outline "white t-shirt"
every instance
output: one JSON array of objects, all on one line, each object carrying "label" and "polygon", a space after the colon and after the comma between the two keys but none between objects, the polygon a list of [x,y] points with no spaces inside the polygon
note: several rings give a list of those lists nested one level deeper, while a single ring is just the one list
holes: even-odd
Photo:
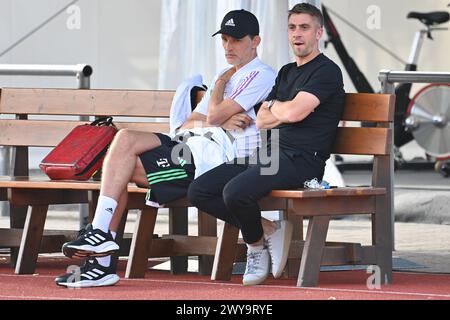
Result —
[{"label": "white t-shirt", "polygon": [[[253,107],[264,101],[274,86],[277,73],[269,66],[261,62],[260,58],[256,58],[237,71],[226,85],[224,93],[224,99],[230,98],[240,105],[246,112],[248,116],[254,120],[253,124],[248,127],[244,130],[232,130],[230,132],[235,139],[233,146],[235,150],[235,157],[246,157],[252,154],[255,149],[259,146],[260,142],[259,132],[255,125],[256,118],[256,114]],[[216,81],[228,68],[219,73],[214,79],[209,89],[202,100],[198,105],[194,111],[203,115],[207,115],[209,100]]]}]

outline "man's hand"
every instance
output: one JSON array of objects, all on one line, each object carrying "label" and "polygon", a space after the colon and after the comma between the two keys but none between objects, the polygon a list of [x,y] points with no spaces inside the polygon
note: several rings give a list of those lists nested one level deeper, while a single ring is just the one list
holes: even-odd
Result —
[{"label": "man's hand", "polygon": [[232,67],[225,72],[216,80],[215,85],[210,97],[208,108],[207,122],[215,126],[220,127],[229,119],[234,115],[243,112],[244,110],[237,102],[229,98],[224,100],[224,96],[225,88],[227,84],[236,71],[236,67]]},{"label": "man's hand", "polygon": [[271,110],[269,110],[267,101],[265,102],[260,109],[257,115],[256,123],[256,127],[259,129],[267,129],[269,130],[275,128],[281,124],[283,123],[277,119],[272,113]]},{"label": "man's hand", "polygon": [[224,123],[223,123],[221,127],[227,130],[243,130],[253,123],[253,119],[249,117],[246,113],[240,113],[234,115]]},{"label": "man's hand", "polygon": [[219,77],[216,82],[220,81],[224,81],[225,84],[228,83],[228,82],[231,78],[236,72],[236,68],[234,67],[232,67],[221,75]]}]

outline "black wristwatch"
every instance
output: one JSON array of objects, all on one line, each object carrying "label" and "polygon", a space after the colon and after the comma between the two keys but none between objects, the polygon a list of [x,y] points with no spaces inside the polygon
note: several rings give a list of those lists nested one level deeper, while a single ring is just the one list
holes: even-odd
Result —
[{"label": "black wristwatch", "polygon": [[271,100],[270,100],[268,104],[268,109],[270,110],[272,108],[276,101],[275,99]]}]

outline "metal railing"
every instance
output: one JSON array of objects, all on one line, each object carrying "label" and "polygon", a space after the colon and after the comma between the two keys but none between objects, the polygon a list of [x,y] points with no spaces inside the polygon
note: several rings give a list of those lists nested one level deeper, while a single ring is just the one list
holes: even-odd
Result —
[{"label": "metal railing", "polygon": [[[93,68],[87,64],[67,65],[46,65],[24,64],[0,64],[0,75],[7,76],[51,76],[76,77],[78,89],[90,89],[90,78],[93,72]],[[8,175],[12,173],[12,167],[15,158],[14,149],[9,147],[0,147],[0,174],[4,174]],[[88,209],[87,205],[81,205],[80,212],[80,226],[84,226],[87,220],[88,214]],[[2,215],[9,215],[9,208],[6,203],[0,206],[0,211]],[[84,121],[87,119],[80,117],[80,120]]]},{"label": "metal railing", "polygon": [[[427,72],[405,71],[401,71],[381,70],[379,74],[379,80],[381,83],[381,93],[390,94],[395,94],[395,84],[400,83],[450,83],[450,72]],[[395,222],[394,201],[394,183],[392,178],[389,184],[391,184],[390,191],[390,199],[392,218],[393,245],[395,244],[394,231]],[[390,171],[391,177],[394,177],[394,156],[391,160]],[[392,142],[392,148],[394,148],[394,144]],[[395,154],[393,150],[391,154]]]},{"label": "metal railing", "polygon": [[0,64],[0,75],[19,76],[68,76],[77,78],[77,84],[79,89],[90,89],[90,76],[92,75],[93,71],[92,67],[88,65],[84,64],[70,65],[33,65],[11,64]]},{"label": "metal railing", "polygon": [[399,71],[381,70],[379,74],[379,79],[381,83],[382,87],[382,93],[395,94],[395,84],[398,83],[450,83],[450,72],[425,72],[403,71]]}]

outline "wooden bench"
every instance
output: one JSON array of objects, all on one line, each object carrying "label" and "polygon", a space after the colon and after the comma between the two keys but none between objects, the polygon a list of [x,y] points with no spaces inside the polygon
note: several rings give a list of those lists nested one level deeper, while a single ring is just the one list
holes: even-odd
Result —
[{"label": "wooden bench", "polygon": [[[77,125],[84,123],[79,121],[79,116],[113,116],[117,127],[156,132],[169,132],[168,118],[174,91],[89,90],[57,89],[19,89],[5,88],[0,91],[0,114],[7,117],[13,115],[13,119],[0,119],[0,145],[16,147],[16,158],[13,176],[0,177],[0,200],[9,200],[11,207],[10,228],[0,230],[0,247],[12,247],[12,258],[16,274],[33,274],[39,252],[60,252],[63,243],[76,237],[77,232],[57,231],[43,231],[49,205],[80,203],[90,203],[92,213],[99,193],[100,182],[51,181],[41,177],[29,176],[28,147],[53,147]],[[157,214],[157,210],[146,206],[144,198],[147,190],[130,183],[128,190],[130,194],[127,209],[139,209],[134,237],[123,254],[130,255],[126,273],[127,277],[143,277],[147,266],[147,255],[154,257],[171,257],[172,273],[184,273],[187,269],[187,255],[200,255],[200,273],[210,274],[214,250],[207,246],[197,243],[195,238],[178,236],[173,238],[169,236],[160,237],[151,243]],[[174,235],[188,235],[187,210],[188,204],[185,199],[169,205],[169,234]],[[199,212],[198,226],[200,235],[206,235],[216,239],[216,220],[208,215]],[[72,119],[58,120],[29,119],[35,116],[72,116]],[[126,219],[125,213],[117,241],[121,241]],[[135,119],[141,119],[146,122],[139,122]],[[120,120],[121,116],[129,119]],[[197,98],[202,99],[200,92]]]},{"label": "wooden bench", "polygon": [[[317,286],[320,266],[351,265],[377,265],[380,269],[380,283],[392,283],[392,216],[391,205],[393,200],[391,191],[392,175],[392,128],[395,104],[395,97],[390,95],[376,94],[347,94],[342,121],[372,122],[377,126],[372,128],[352,127],[339,127],[333,151],[336,154],[359,155],[373,155],[372,185],[365,187],[328,189],[329,190],[282,190],[272,191],[270,195],[260,203],[263,209],[270,200],[271,209],[284,210],[295,227],[294,235],[289,254],[288,271],[289,276],[298,276],[297,286]],[[372,245],[362,246],[356,243],[325,243],[329,224],[331,217],[357,214],[369,214],[372,219]],[[243,250],[237,250],[238,229],[226,223],[219,235],[212,276],[212,280],[230,280],[233,262],[244,259]],[[309,217],[308,229],[304,241],[302,231],[302,222],[304,217]]]},{"label": "wooden bench", "polygon": [[[392,281],[391,177],[392,149],[392,125],[394,110],[394,96],[378,94],[347,94],[345,110],[342,120],[372,122],[377,124],[375,128],[339,128],[334,150],[336,154],[374,155],[374,161],[372,185],[366,187],[342,188],[327,190],[282,190],[274,191],[260,201],[262,210],[282,210],[295,226],[294,238],[290,251],[286,276],[298,276],[298,286],[317,286],[320,265],[374,264],[380,267],[383,282],[388,283]],[[50,241],[52,234],[46,236],[43,232],[45,219],[49,204],[83,203],[91,201],[94,207],[100,185],[98,181],[77,182],[71,181],[59,182],[46,179],[29,177],[26,148],[32,146],[54,146],[79,122],[63,120],[29,120],[28,115],[123,116],[149,119],[168,118],[170,105],[174,92],[152,91],[23,89],[3,89],[1,93],[0,114],[16,114],[16,119],[0,120],[0,145],[16,147],[17,153],[14,177],[0,177],[0,196],[6,192],[13,208],[11,218],[11,230],[0,230],[0,246],[20,246],[15,273],[33,273],[39,251],[49,243],[55,247],[55,241]],[[147,190],[130,184],[128,209],[140,209],[130,247],[126,277],[144,277],[149,257],[169,257],[173,260],[182,259],[177,272],[186,271],[186,256],[200,256],[200,273],[208,274],[212,267],[212,280],[229,280],[232,272],[233,261],[245,261],[246,246],[238,240],[238,230],[226,224],[216,238],[216,220],[203,213],[199,213],[199,236],[186,236],[187,215],[185,210],[189,204],[185,199],[169,204],[170,216],[170,235],[154,238],[153,233],[158,210],[144,206],[144,196]],[[330,218],[335,215],[368,214],[372,216],[372,246],[350,243],[325,243]],[[115,117],[118,127],[157,132],[168,132],[168,123],[153,123],[119,122]],[[309,217],[308,232],[303,240],[303,217]],[[26,215],[23,210],[23,206],[32,208]],[[175,222],[175,218],[181,218],[179,222]],[[121,241],[121,231],[117,237]]]}]

